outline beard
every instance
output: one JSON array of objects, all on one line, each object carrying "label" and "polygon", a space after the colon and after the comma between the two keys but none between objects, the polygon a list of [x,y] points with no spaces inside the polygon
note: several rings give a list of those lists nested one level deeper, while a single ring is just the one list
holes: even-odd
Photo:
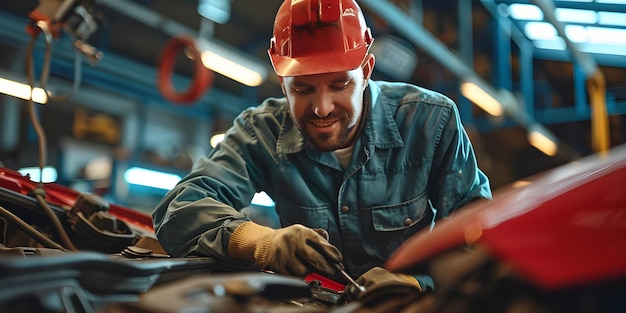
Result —
[{"label": "beard", "polygon": [[[345,147],[349,136],[355,127],[348,114],[344,112],[343,114],[339,115],[333,112],[326,117],[320,118],[313,114],[306,115],[296,120],[296,124],[308,144],[313,150],[321,152],[327,152],[336,150]],[[327,121],[335,121],[333,126],[334,130],[327,132],[322,132],[314,131],[313,123],[322,124],[327,123]]]}]

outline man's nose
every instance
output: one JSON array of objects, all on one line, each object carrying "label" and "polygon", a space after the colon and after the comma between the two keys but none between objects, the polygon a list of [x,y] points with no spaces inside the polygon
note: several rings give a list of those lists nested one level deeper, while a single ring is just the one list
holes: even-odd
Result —
[{"label": "man's nose", "polygon": [[327,117],[334,109],[333,99],[329,93],[324,91],[322,91],[317,93],[317,94],[313,101],[312,109],[315,115],[319,117]]}]

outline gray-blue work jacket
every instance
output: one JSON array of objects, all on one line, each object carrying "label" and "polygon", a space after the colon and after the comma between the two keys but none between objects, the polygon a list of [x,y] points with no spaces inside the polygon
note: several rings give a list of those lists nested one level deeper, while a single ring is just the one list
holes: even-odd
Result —
[{"label": "gray-blue work jacket", "polygon": [[239,210],[249,206],[256,191],[264,191],[273,199],[282,226],[298,223],[313,228],[322,228],[328,231],[331,243],[342,252],[347,270],[355,278],[374,266],[382,266],[401,243],[419,230],[430,228],[432,223],[477,198],[492,198],[488,179],[478,167],[471,143],[461,124],[457,109],[452,100],[438,93],[408,84],[370,81],[365,100],[371,107],[349,165],[344,169],[333,152],[317,152],[308,147],[301,133],[290,118],[286,98],[269,98],[256,107],[247,109],[237,117],[222,142],[205,157],[198,160],[189,174],[165,196],[152,214],[158,240],[171,256],[209,256],[215,260],[216,268],[238,270],[252,264],[229,259],[227,252],[228,241],[234,229],[249,218]]}]

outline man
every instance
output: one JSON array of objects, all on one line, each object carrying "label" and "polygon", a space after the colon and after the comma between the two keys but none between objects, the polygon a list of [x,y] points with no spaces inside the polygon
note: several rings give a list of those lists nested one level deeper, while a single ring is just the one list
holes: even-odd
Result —
[{"label": "man", "polygon": [[[334,275],[340,263],[353,278],[381,266],[403,241],[474,199],[491,197],[488,179],[478,168],[472,146],[461,124],[455,104],[443,95],[409,84],[371,81],[376,58],[368,51],[374,39],[355,0],[307,1],[286,0],[279,8],[268,53],[280,81],[284,98],[268,98],[257,107],[246,110],[237,117],[221,143],[204,158],[199,159],[190,173],[159,204],[153,214],[156,233],[163,247],[173,256],[211,256],[219,269],[237,270],[262,267],[278,273],[303,276],[311,272]],[[254,193],[264,191],[273,198],[283,228],[274,229],[256,224],[238,210],[249,206]]]}]

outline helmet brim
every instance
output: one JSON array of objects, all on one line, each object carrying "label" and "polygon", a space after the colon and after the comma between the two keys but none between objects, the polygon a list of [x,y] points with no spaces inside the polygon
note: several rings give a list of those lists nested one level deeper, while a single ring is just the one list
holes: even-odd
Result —
[{"label": "helmet brim", "polygon": [[363,46],[339,56],[334,52],[299,57],[295,58],[274,54],[268,51],[273,68],[277,75],[283,77],[310,75],[336,72],[349,71],[359,67],[368,53],[369,46]]}]

